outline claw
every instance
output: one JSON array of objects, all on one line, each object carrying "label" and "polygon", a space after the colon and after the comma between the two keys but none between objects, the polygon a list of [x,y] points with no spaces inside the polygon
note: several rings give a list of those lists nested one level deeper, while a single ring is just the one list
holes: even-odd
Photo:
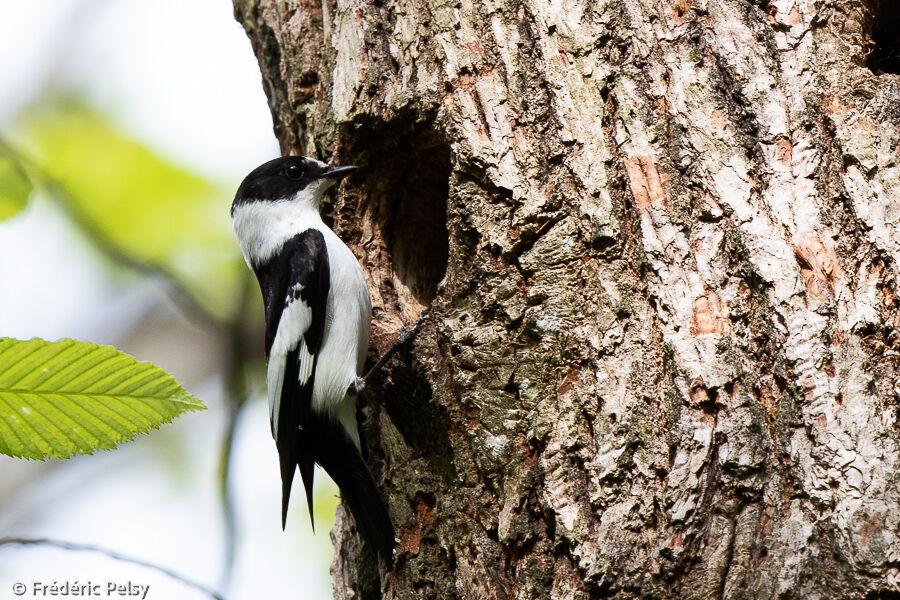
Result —
[{"label": "claw", "polygon": [[402,329],[399,335],[396,343],[401,345],[406,344],[415,332],[416,331],[415,327],[410,329]]},{"label": "claw", "polygon": [[416,336],[429,313],[429,309],[425,309],[421,313],[415,324],[410,329],[402,329],[397,339],[394,343],[388,350],[362,378],[358,377],[355,383],[351,385],[348,390],[348,394],[357,394],[362,392],[365,387],[366,382],[372,374],[379,370],[395,352]]}]

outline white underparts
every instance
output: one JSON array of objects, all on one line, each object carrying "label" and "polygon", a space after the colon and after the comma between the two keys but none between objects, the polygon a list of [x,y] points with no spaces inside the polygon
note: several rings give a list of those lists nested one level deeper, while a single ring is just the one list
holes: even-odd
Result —
[{"label": "white underparts", "polygon": [[[358,261],[351,251],[322,221],[318,211],[319,200],[332,182],[328,180],[312,183],[289,200],[244,202],[234,207],[233,218],[234,230],[245,259],[250,266],[265,264],[277,254],[288,240],[308,229],[316,229],[323,234],[328,255],[330,283],[322,343],[319,349],[310,410],[340,422],[354,441],[359,446],[355,414],[355,398],[346,396],[346,391],[363,369],[368,345],[371,314],[371,302],[366,281]],[[303,385],[312,374],[313,358],[306,349],[304,337],[311,324],[312,314],[310,306],[292,288],[285,299],[285,305],[270,352],[267,368],[267,384],[270,413],[277,440],[277,420],[284,385]],[[287,355],[295,348],[299,349],[298,382],[285,382],[284,377]]]}]

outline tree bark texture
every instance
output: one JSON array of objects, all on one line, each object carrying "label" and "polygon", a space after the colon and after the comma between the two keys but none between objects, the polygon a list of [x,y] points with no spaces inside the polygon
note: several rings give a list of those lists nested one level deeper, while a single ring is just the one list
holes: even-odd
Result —
[{"label": "tree bark texture", "polygon": [[428,305],[433,316],[411,352],[361,401],[368,462],[384,490],[400,539],[394,570],[381,573],[342,511],[333,535],[337,549],[333,571],[336,598],[530,599],[535,598],[894,598],[900,589],[900,297],[897,292],[900,251],[900,76],[870,72],[865,62],[889,0],[235,0],[235,11],[254,44],[282,150],[365,167],[341,189],[331,213],[337,230],[357,253],[367,272],[374,303],[373,356]]}]

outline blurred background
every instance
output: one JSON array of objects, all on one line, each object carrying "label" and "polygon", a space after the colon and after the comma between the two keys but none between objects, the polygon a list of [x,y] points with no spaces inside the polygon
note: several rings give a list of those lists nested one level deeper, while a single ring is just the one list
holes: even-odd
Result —
[{"label": "blurred background", "polygon": [[[246,173],[279,153],[255,58],[228,0],[44,0],[40,2],[5,2],[0,28],[0,168],[25,170],[35,185],[24,208],[0,197],[0,337],[56,339],[68,337],[111,345],[163,367],[208,407],[110,451],[65,460],[29,461],[0,456],[0,536],[43,537],[99,546],[168,568],[231,599],[283,597],[330,598],[331,527],[337,502],[336,488],[320,470],[316,481],[316,535],[312,533],[301,493],[295,493],[285,533],[280,527],[280,479],[264,394],[261,306],[257,286],[241,260],[230,229],[229,208],[234,191]],[[154,571],[97,554],[40,547],[0,546],[0,598],[14,598],[13,583],[113,582],[150,585],[148,599],[210,597]]]}]

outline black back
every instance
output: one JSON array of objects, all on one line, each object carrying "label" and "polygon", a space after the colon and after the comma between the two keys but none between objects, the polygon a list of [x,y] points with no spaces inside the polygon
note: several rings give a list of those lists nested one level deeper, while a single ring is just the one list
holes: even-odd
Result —
[{"label": "black back", "polygon": [[[308,229],[287,241],[268,263],[256,267],[255,271],[264,298],[266,329],[265,349],[268,357],[284,309],[291,299],[304,301],[312,310],[312,321],[304,340],[309,352],[315,355],[319,350],[324,332],[326,304],[330,287],[329,266],[326,245],[322,233],[315,229]],[[290,300],[287,293],[295,286],[301,286],[300,292],[293,292]]]},{"label": "black back", "polygon": [[[327,299],[330,288],[329,267],[326,245],[322,233],[315,229],[308,229],[287,241],[269,262],[256,268],[265,306],[266,328],[265,348],[268,359],[285,308],[295,301],[305,304],[311,311],[310,326],[303,336],[303,342],[313,361],[310,377],[301,385],[299,381],[299,347],[287,352],[278,414],[274,415],[279,433],[276,441],[280,462],[283,492],[282,519],[285,523],[294,472],[299,464],[306,489],[308,505],[312,516],[312,472],[314,461],[309,434],[319,426],[309,422],[312,417],[310,409],[317,362],[325,327]],[[274,420],[272,424],[274,435],[275,427]]]}]

